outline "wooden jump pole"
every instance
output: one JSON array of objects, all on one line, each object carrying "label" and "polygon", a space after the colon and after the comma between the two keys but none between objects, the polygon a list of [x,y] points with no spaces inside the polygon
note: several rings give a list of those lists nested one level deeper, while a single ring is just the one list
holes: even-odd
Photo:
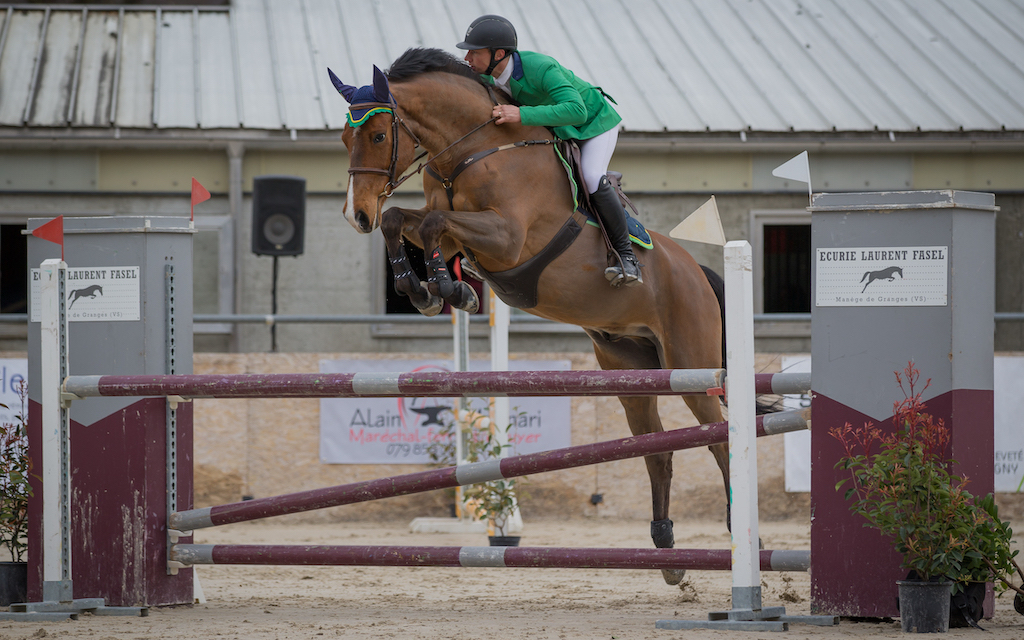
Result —
[{"label": "wooden jump pole", "polygon": [[[169,520],[169,528],[181,532],[221,525],[423,492],[590,465],[617,460],[640,457],[724,442],[728,441],[728,422],[640,435],[616,440],[457,466],[246,501],[173,513]],[[757,431],[759,435],[770,435],[808,428],[802,412],[790,411],[757,417]]]},{"label": "wooden jump pole", "polygon": [[[729,570],[732,564],[730,550],[692,549],[511,547],[349,546],[312,545],[221,545],[179,544],[172,547],[171,560],[185,564],[371,566],[396,566],[543,568],[652,569],[714,570]],[[760,550],[759,555],[760,568],[766,571],[808,571],[811,556],[807,550]]]}]

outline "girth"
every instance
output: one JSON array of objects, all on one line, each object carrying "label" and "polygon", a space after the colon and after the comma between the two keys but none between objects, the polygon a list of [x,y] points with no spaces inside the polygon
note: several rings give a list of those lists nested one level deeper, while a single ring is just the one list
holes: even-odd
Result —
[{"label": "girth", "polygon": [[441,183],[446,192],[450,207],[454,209],[453,199],[454,195],[453,183],[462,172],[471,165],[494,153],[509,149],[540,145],[547,145],[554,144],[554,140],[547,139],[545,140],[525,140],[511,143],[472,154],[456,164],[449,177],[442,177],[429,163],[425,167],[425,172]]},{"label": "girth", "polygon": [[499,298],[511,307],[522,309],[528,309],[537,306],[537,288],[540,275],[549,264],[571,246],[581,231],[585,217],[580,211],[574,211],[548,244],[538,253],[520,265],[501,272],[491,273],[481,268],[473,252],[467,246],[462,250],[471,264],[472,271],[479,273],[489,284]]}]

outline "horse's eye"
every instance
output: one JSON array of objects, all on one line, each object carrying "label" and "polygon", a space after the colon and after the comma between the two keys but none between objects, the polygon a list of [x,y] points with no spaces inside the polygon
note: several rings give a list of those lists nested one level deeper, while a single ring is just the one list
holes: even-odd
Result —
[{"label": "horse's eye", "polygon": [[386,138],[386,137],[385,133],[379,133],[374,136],[373,141],[375,144],[383,142]]}]

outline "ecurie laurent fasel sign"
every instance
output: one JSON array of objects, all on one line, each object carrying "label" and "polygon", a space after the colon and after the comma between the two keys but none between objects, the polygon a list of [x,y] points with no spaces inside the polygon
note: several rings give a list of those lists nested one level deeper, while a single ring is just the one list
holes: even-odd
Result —
[{"label": "ecurie laurent fasel sign", "polygon": [[907,247],[817,248],[815,256],[816,285],[815,290],[815,307],[835,306],[867,307],[876,306],[947,306],[948,263],[949,247],[945,246]]},{"label": "ecurie laurent fasel sign", "polygon": [[[139,321],[141,301],[140,292],[140,266],[135,266],[68,268],[65,281],[66,299],[66,311],[69,321]],[[31,322],[40,322],[40,279],[39,269],[31,269],[32,295]]]}]

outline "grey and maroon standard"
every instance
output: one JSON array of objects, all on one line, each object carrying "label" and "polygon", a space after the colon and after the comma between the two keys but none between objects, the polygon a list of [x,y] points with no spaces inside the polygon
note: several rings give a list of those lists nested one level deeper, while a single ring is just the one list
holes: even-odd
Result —
[{"label": "grey and maroon standard", "polygon": [[903,398],[894,375],[912,361],[931,385],[923,398],[929,411],[952,428],[950,456],[959,463],[958,471],[970,477],[970,492],[981,496],[993,491],[993,379],[995,203],[993,194],[952,191],[922,191],[886,193],[816,194],[812,208],[812,296],[812,504],[811,545],[814,568],[811,578],[812,610],[855,617],[898,617],[896,580],[907,577],[891,544],[849,511],[849,506],[835,487],[840,473],[833,469],[843,450],[827,430],[849,423],[857,428],[869,421],[891,431],[893,402]]}]

